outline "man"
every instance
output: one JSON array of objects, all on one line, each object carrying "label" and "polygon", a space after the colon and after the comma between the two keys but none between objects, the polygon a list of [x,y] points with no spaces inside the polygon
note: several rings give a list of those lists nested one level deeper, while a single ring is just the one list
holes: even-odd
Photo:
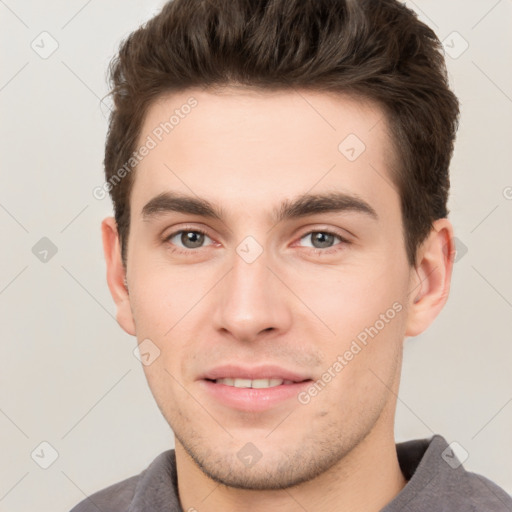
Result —
[{"label": "man", "polygon": [[442,435],[395,445],[393,429],[404,339],[422,333],[441,311],[448,297],[454,256],[453,229],[448,217],[449,167],[458,120],[458,101],[448,87],[443,57],[435,34],[403,5],[393,0],[173,0],[161,13],[127,38],[111,67],[114,104],[105,152],[106,184],[114,203],[115,216],[101,223],[109,284],[121,328],[137,338],[150,390],[175,436],[175,449],[162,453],[142,473],[97,492],[75,507],[73,511],[284,511],[512,510],[512,498],[489,479],[466,471]]}]

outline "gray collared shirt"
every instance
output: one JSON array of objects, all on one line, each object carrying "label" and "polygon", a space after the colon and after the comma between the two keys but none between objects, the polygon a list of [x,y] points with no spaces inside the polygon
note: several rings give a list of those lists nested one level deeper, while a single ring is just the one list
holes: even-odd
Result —
[{"label": "gray collared shirt", "polygon": [[[490,480],[480,475],[466,471],[443,437],[439,435],[435,435],[430,438],[409,441],[396,444],[398,458],[401,469],[408,482],[399,494],[380,511],[382,512],[470,512],[512,512],[512,497]],[[74,507],[70,512],[183,512],[178,497],[175,450],[167,450],[156,457],[150,465],[138,475],[134,476],[110,486],[93,494]]]}]

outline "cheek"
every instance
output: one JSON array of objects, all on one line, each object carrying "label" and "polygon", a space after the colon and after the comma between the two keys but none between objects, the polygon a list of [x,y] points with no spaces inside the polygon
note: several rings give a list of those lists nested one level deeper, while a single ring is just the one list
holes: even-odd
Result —
[{"label": "cheek", "polygon": [[172,335],[173,326],[178,326],[181,322],[206,292],[208,281],[190,273],[169,265],[147,264],[144,267],[133,273],[133,285],[130,291],[132,308],[136,319],[139,338],[151,335],[161,339]]},{"label": "cheek", "polygon": [[136,275],[134,274],[131,302],[137,329],[137,336],[139,343],[149,338],[159,356],[152,364],[144,367],[146,377],[155,395],[159,393],[162,397],[179,392],[180,386],[177,381],[182,382],[185,374],[181,365],[192,357],[191,350],[191,340],[201,339],[200,331],[206,325],[200,321],[206,316],[205,310],[208,306],[207,293],[211,285],[211,279],[204,273],[157,263],[140,267]]},{"label": "cheek", "polygon": [[297,282],[297,294],[317,317],[336,335],[338,348],[342,348],[340,344],[349,342],[366,328],[370,328],[376,324],[379,330],[384,330],[381,325],[384,320],[386,332],[391,331],[390,326],[395,323],[394,328],[398,326],[404,299],[402,276],[392,272],[389,268],[382,269],[368,268],[350,269],[341,271],[324,269],[320,272],[310,273],[307,281],[303,279]]}]

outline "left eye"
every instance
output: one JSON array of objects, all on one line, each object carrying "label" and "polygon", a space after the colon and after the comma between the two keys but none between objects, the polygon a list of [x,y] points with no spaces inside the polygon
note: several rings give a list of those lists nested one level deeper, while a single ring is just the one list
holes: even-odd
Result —
[{"label": "left eye", "polygon": [[300,240],[310,238],[312,243],[311,247],[318,249],[331,248],[336,239],[342,242],[346,242],[343,238],[336,234],[326,231],[312,231],[303,236]]}]

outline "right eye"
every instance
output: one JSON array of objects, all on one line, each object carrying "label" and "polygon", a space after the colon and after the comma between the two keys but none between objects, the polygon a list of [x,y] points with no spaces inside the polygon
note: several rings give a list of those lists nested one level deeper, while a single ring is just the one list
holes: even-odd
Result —
[{"label": "right eye", "polygon": [[206,238],[212,241],[210,237],[203,231],[197,228],[191,229],[185,228],[174,232],[165,237],[164,241],[174,246],[178,247],[178,249],[172,249],[182,253],[187,253],[199,248],[202,248]]}]

